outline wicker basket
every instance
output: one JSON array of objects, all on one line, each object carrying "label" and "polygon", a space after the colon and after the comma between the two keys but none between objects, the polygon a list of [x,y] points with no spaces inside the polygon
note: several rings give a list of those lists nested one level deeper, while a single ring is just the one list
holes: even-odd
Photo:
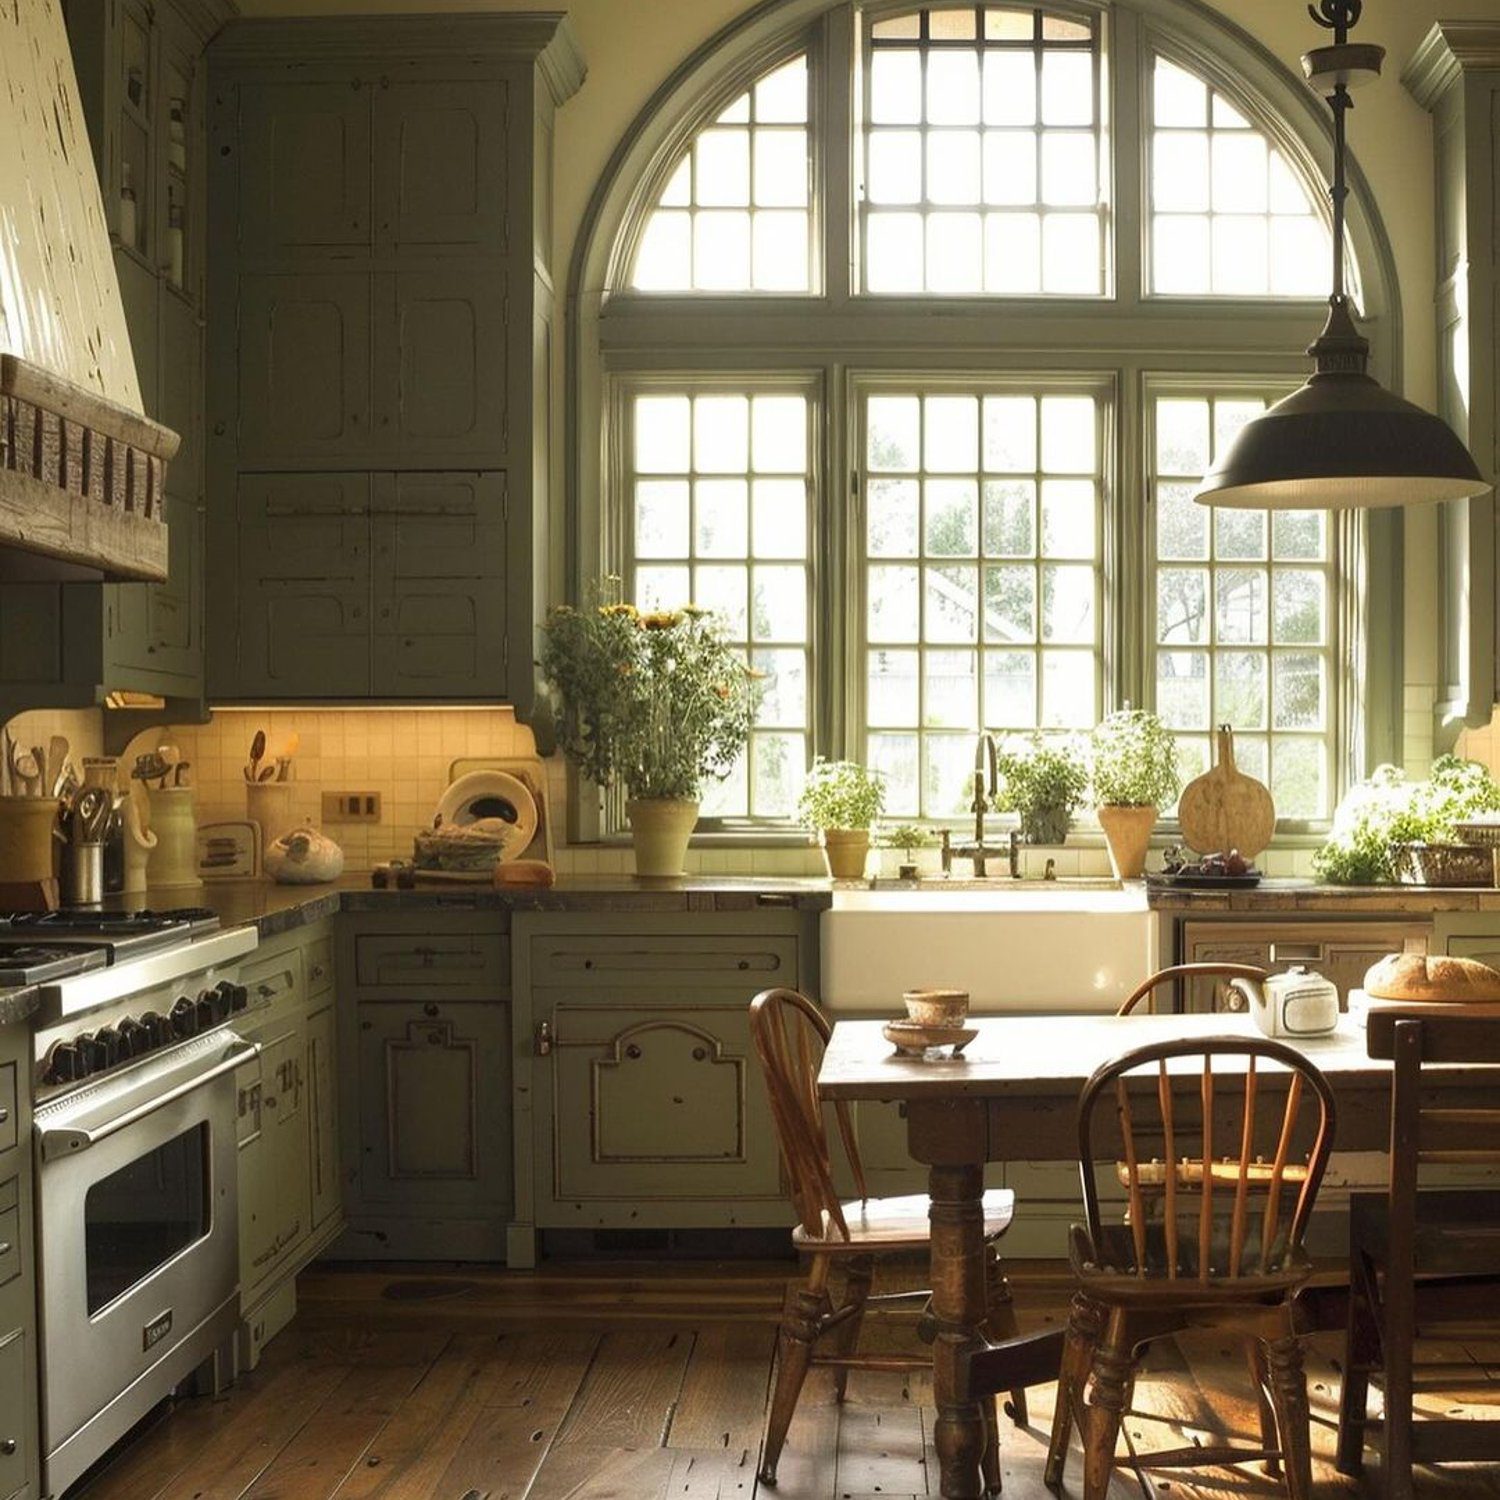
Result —
[{"label": "wicker basket", "polygon": [[1456,824],[1456,833],[1463,844],[1491,849],[1500,849],[1500,820],[1495,821],[1475,821]]},{"label": "wicker basket", "polygon": [[1395,845],[1392,852],[1397,878],[1402,884],[1454,887],[1491,886],[1494,881],[1494,862],[1490,849],[1463,844],[1406,843]]}]

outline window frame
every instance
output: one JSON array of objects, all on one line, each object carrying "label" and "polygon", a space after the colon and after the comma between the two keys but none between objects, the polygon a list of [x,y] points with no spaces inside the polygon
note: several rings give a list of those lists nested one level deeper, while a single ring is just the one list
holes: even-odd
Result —
[{"label": "window frame", "polygon": [[[553,583],[557,597],[581,597],[588,581],[619,563],[620,540],[608,497],[620,493],[616,457],[620,382],[711,377],[732,383],[798,374],[809,381],[820,428],[820,580],[810,617],[818,690],[811,712],[814,753],[857,753],[863,686],[854,670],[862,624],[850,602],[859,555],[844,519],[855,422],[853,382],[891,377],[908,382],[1029,374],[1112,379],[1116,388],[1105,460],[1117,477],[1105,483],[1117,520],[1103,535],[1105,577],[1128,580],[1104,602],[1105,705],[1149,701],[1150,620],[1145,613],[1146,554],[1144,421],[1146,380],[1300,383],[1308,371],[1301,351],[1318,324],[1316,300],[1146,294],[1147,69],[1158,51],[1224,92],[1305,172],[1320,173],[1329,156],[1326,114],[1303,83],[1231,22],[1182,0],[1134,0],[1109,6],[1070,0],[1056,8],[1105,11],[1106,145],[1113,162],[1113,295],[1102,297],[902,297],[853,291],[855,88],[862,11],[850,0],[781,0],[746,12],[683,61],[624,136],[587,209],[570,266],[564,485],[554,496],[553,525],[566,538]],[[760,75],[802,50],[808,54],[814,292],[719,294],[636,292],[626,285],[637,230],[692,134]],[[1357,586],[1344,578],[1333,607],[1342,622],[1360,622],[1341,636],[1341,666],[1368,641],[1371,691],[1368,702],[1337,705],[1338,779],[1332,794],[1400,744],[1400,633],[1366,614]],[[1400,306],[1390,246],[1354,163],[1350,244],[1361,265],[1374,373],[1399,388]],[[1341,558],[1380,593],[1399,596],[1399,519],[1383,515],[1340,519]],[[610,835],[619,822],[586,788],[571,800],[570,835],[582,839]],[[788,827],[741,835],[768,843],[797,837]],[[910,0],[879,0],[867,13],[910,11]],[[1279,841],[1297,842],[1296,830],[1280,829]]]}]

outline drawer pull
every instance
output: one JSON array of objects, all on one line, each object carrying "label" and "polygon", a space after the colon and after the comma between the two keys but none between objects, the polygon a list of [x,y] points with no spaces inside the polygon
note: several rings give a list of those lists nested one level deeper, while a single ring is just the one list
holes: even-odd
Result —
[{"label": "drawer pull", "polygon": [[534,1041],[534,1051],[537,1056],[549,1056],[553,1050],[554,1040],[551,1022],[544,1019],[537,1023]]},{"label": "drawer pull", "polygon": [[10,1117],[10,1112],[8,1108],[4,1107],[0,1107],[0,1125],[3,1125],[9,1121]]},{"label": "drawer pull", "polygon": [[695,1061],[704,1061],[707,1056],[707,1052],[705,1048],[698,1046],[693,1049],[692,1056]]},{"label": "drawer pull", "polygon": [[10,1242],[0,1241],[0,1259],[11,1253],[13,1247]]},{"label": "drawer pull", "polygon": [[7,1438],[0,1442],[0,1456],[4,1456],[8,1457],[13,1455],[17,1452],[18,1444],[16,1438]]},{"label": "drawer pull", "polygon": [[327,972],[325,966],[321,964],[314,964],[311,968],[311,977],[315,980],[319,980],[323,978]]},{"label": "drawer pull", "polygon": [[633,1060],[641,1058],[641,1049],[638,1044],[632,1043],[625,1048],[625,1053],[626,1057]]},{"label": "drawer pull", "polygon": [[749,969],[750,965],[749,961],[746,959],[739,959],[737,966],[739,970],[744,971]]},{"label": "drawer pull", "polygon": [[439,1008],[437,1004],[429,1002],[423,1006],[424,1015],[430,1018],[436,1018],[439,1014]]}]

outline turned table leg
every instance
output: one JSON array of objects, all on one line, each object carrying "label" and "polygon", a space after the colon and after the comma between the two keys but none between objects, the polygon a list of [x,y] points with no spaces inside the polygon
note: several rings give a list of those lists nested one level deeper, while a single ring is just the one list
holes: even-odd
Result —
[{"label": "turned table leg", "polygon": [[941,1471],[941,1495],[947,1500],[979,1500],[985,1493],[981,1470],[986,1438],[985,1416],[979,1401],[960,1391],[960,1357],[985,1343],[981,1331],[986,1315],[986,1256],[983,1229],[983,1166],[975,1165],[935,1165],[930,1168],[932,1311],[938,1332],[933,1347],[934,1391],[938,1415],[933,1434]]}]

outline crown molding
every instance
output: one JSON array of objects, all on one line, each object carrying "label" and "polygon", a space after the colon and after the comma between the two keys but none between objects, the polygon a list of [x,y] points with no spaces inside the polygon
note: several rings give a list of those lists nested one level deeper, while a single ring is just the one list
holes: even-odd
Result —
[{"label": "crown molding", "polygon": [[1436,21],[1401,73],[1402,84],[1425,109],[1432,110],[1442,97],[1466,72],[1500,70],[1500,23],[1486,20]]}]

